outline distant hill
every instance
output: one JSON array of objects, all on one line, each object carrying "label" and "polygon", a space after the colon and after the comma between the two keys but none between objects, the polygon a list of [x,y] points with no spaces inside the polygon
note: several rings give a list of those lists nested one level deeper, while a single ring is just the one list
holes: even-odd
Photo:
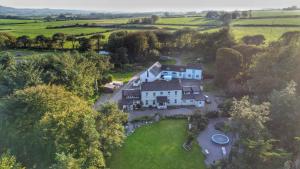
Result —
[{"label": "distant hill", "polygon": [[1,6],[0,4],[0,15],[4,15],[21,16],[41,16],[56,15],[69,13],[70,14],[88,14],[92,12],[93,11],[76,10],[58,9],[50,9],[46,8],[42,9],[38,9],[22,8],[16,8]]}]

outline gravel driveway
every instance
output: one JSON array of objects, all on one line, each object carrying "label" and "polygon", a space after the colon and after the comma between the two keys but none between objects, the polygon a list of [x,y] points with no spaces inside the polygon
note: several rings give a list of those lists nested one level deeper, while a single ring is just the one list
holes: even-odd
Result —
[{"label": "gravel driveway", "polygon": [[[210,119],[207,128],[203,131],[200,134],[197,139],[198,142],[202,149],[203,150],[207,149],[209,151],[209,155],[207,155],[205,161],[206,165],[210,165],[214,163],[214,161],[220,160],[221,159],[225,157],[222,154],[221,146],[214,143],[211,140],[212,135],[217,134],[225,134],[217,130],[216,131],[214,127],[216,123],[225,121],[228,119],[224,118],[218,118],[216,119]],[[229,138],[230,140],[229,144],[228,144],[224,146],[228,155],[229,154],[231,149],[234,142],[233,136],[230,134],[226,134]]]}]

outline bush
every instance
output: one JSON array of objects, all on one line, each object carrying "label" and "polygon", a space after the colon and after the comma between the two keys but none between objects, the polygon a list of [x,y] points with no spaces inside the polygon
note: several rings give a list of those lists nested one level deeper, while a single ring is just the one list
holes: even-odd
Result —
[{"label": "bush", "polygon": [[131,122],[136,122],[149,121],[153,121],[154,119],[154,117],[150,116],[140,116],[142,117],[138,117],[132,120]]}]

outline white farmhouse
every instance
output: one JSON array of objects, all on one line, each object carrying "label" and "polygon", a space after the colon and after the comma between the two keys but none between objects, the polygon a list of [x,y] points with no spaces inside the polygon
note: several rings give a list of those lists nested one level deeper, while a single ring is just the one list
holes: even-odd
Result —
[{"label": "white farmhouse", "polygon": [[134,90],[130,89],[124,90],[123,93],[122,104],[123,102],[123,109],[127,109],[131,110],[137,107],[143,107],[147,108],[154,107],[160,109],[165,109],[169,106],[189,106],[204,107],[205,103],[205,98],[201,90],[201,81],[203,77],[202,74],[202,69],[200,65],[190,64],[185,66],[167,65],[162,65],[158,62],[153,64],[153,65],[140,75],[140,86]]},{"label": "white farmhouse", "polygon": [[189,64],[185,66],[171,65],[162,65],[158,62],[157,62],[153,64],[153,65],[140,75],[140,78],[141,82],[152,82],[159,79],[171,79],[175,78],[182,79],[189,79],[202,80],[202,78],[203,78],[201,65],[197,64]]}]

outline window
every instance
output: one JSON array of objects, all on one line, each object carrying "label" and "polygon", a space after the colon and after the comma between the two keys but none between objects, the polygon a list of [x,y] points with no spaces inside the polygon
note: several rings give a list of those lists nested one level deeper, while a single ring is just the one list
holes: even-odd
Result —
[{"label": "window", "polygon": [[148,105],[148,100],[145,100],[145,104]]},{"label": "window", "polygon": [[156,94],[157,93],[153,92],[153,96],[156,96]]},{"label": "window", "polygon": [[153,101],[153,105],[157,104],[156,103],[154,99]]},{"label": "window", "polygon": [[172,92],[168,91],[168,95],[170,95],[170,93]]},{"label": "window", "polygon": [[174,103],[177,103],[177,99],[176,100],[175,98]]},{"label": "window", "polygon": [[199,75],[196,75],[197,78],[199,78]]},{"label": "window", "polygon": [[160,95],[163,95],[163,92],[161,90]]},{"label": "window", "polygon": [[177,91],[175,91],[175,95],[177,95]]},{"label": "window", "polygon": [[148,92],[145,93],[147,98],[148,95]]},{"label": "window", "polygon": [[191,77],[191,74],[189,74],[188,77]]}]

